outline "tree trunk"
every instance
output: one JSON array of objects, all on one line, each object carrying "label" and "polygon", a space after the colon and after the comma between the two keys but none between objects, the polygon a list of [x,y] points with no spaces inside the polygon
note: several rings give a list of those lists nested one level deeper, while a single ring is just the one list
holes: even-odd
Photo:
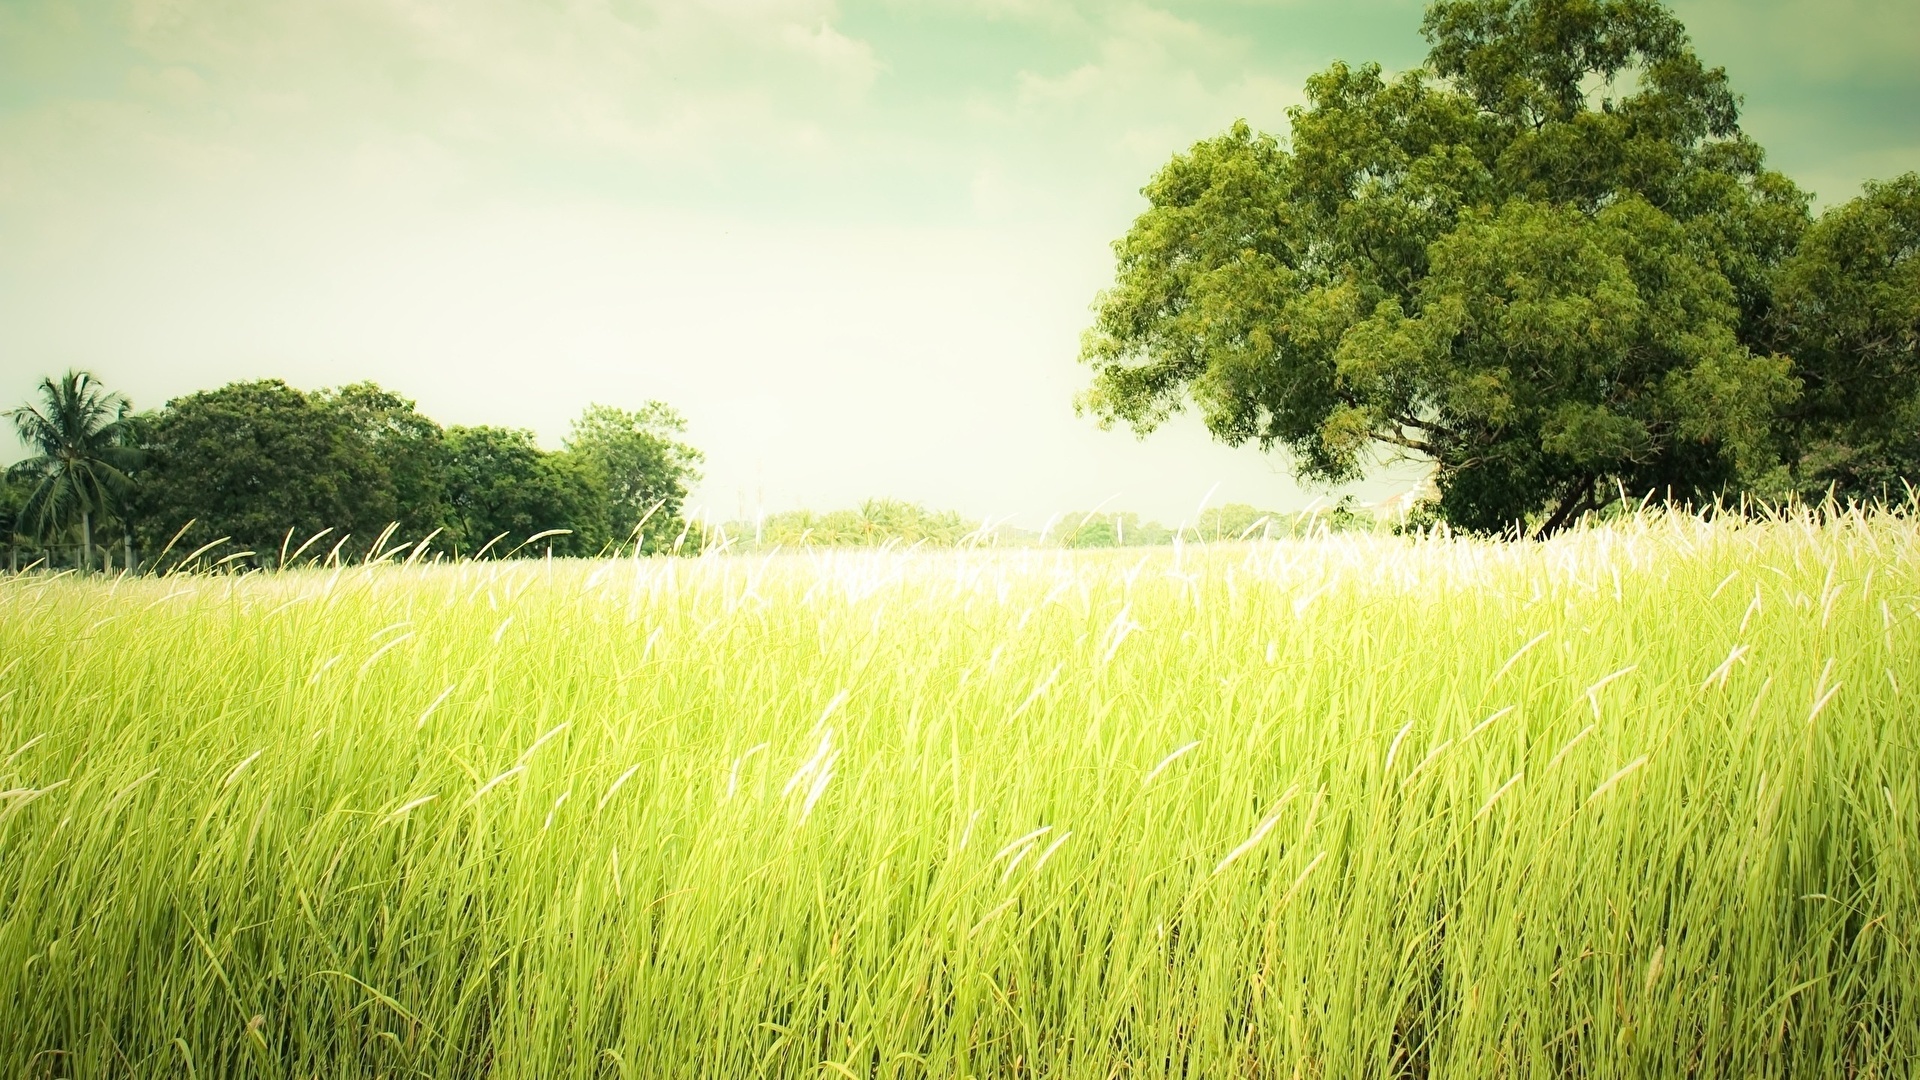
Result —
[{"label": "tree trunk", "polygon": [[130,572],[134,569],[134,561],[131,534],[124,534],[123,539],[123,560],[124,568]]},{"label": "tree trunk", "polygon": [[1588,509],[1593,495],[1594,478],[1588,477],[1571,486],[1554,512],[1533,536],[1535,540],[1545,539],[1564,529],[1575,521],[1581,513]]},{"label": "tree trunk", "polygon": [[91,537],[90,511],[83,511],[82,518],[82,574],[90,573],[93,568],[93,559]]}]

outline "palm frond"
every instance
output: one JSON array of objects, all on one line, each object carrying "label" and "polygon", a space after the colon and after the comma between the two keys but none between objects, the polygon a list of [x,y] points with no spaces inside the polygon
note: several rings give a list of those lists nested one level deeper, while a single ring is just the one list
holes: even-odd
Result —
[{"label": "palm frond", "polygon": [[39,388],[43,407],[23,406],[7,413],[22,441],[38,453],[8,468],[8,476],[34,484],[18,517],[36,533],[46,538],[72,527],[81,515],[108,516],[117,497],[132,488],[130,473],[144,458],[137,446],[137,432],[129,401],[120,394],[106,392],[89,372],[69,371],[63,377],[43,379]]},{"label": "palm frond", "polygon": [[18,461],[7,467],[6,477],[14,482],[28,482],[37,480],[55,465],[53,459],[41,454]]},{"label": "palm frond", "polygon": [[63,441],[60,427],[51,419],[32,406],[24,406],[10,411],[7,415],[11,419],[22,442],[45,453],[57,450]]},{"label": "palm frond", "polygon": [[146,455],[143,450],[132,446],[110,446],[99,449],[97,460],[121,474],[129,473],[146,463]]}]

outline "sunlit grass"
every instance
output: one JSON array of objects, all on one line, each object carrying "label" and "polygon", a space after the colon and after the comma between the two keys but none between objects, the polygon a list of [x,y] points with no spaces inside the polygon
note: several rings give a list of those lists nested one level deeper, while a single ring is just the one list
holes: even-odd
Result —
[{"label": "sunlit grass", "polygon": [[600,563],[503,563],[108,581],[24,576],[0,586],[0,1074],[20,1075],[1089,1077],[1908,1076],[1920,1054],[1920,825],[1920,529],[1893,516],[1749,524],[1646,517],[1536,545],[1356,537],[1150,552],[835,553]]}]

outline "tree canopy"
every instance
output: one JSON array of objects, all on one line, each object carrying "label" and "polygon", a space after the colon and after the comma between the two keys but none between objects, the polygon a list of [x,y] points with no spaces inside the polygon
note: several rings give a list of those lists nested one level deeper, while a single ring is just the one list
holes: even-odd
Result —
[{"label": "tree canopy", "polygon": [[620,543],[638,542],[643,553],[663,551],[674,545],[684,532],[682,509],[691,484],[698,481],[702,453],[680,440],[686,429],[686,419],[663,402],[649,401],[639,410],[629,411],[598,404],[590,405],[574,424],[566,445],[566,451],[597,469],[608,503],[607,525],[611,538]]},{"label": "tree canopy", "polygon": [[541,533],[565,530],[545,540],[541,548],[562,555],[596,555],[608,546],[610,512],[604,474],[591,462],[574,455],[542,452],[529,430],[484,426],[451,428],[447,433],[447,492],[457,536],[465,554],[510,554],[522,541]]},{"label": "tree canopy", "polygon": [[120,508],[120,499],[133,485],[128,474],[142,462],[130,416],[131,405],[123,396],[106,391],[88,372],[70,371],[58,379],[48,378],[41,382],[42,407],[23,406],[9,412],[20,438],[33,452],[8,470],[8,477],[26,487],[17,507],[9,514],[12,529],[46,540],[73,530],[78,530],[86,565],[91,563],[93,524]]},{"label": "tree canopy", "polygon": [[151,463],[142,475],[136,504],[144,542],[161,543],[192,521],[194,543],[227,536],[237,548],[268,554],[329,528],[337,539],[361,534],[369,543],[398,513],[386,464],[349,424],[350,413],[334,408],[327,395],[308,394],[276,379],[236,383],[174,399],[144,422]]},{"label": "tree canopy", "polygon": [[315,400],[341,434],[343,442],[376,463],[370,482],[362,488],[357,518],[397,524],[399,535],[419,537],[453,526],[448,506],[445,435],[437,423],[419,412],[413,401],[368,381],[314,394]]},{"label": "tree canopy", "polygon": [[1781,270],[1772,325],[1782,347],[1797,357],[1805,389],[1785,429],[1788,457],[1802,468],[1812,485],[1874,498],[1903,493],[1905,484],[1920,484],[1920,174],[1911,173],[1889,182],[1869,184],[1862,196],[1822,215]]},{"label": "tree canopy", "polygon": [[[1142,190],[1150,204],[1116,245],[1116,282],[1100,296],[1081,356],[1095,371],[1078,404],[1104,423],[1125,422],[1142,434],[1192,404],[1218,439],[1286,450],[1306,480],[1351,481],[1385,451],[1431,461],[1441,514],[1454,525],[1486,532],[1551,531],[1620,495],[1699,500],[1773,485],[1800,460],[1781,436],[1794,409],[1804,409],[1806,434],[1831,435],[1830,387],[1851,363],[1879,372],[1896,360],[1860,351],[1910,314],[1912,269],[1889,222],[1900,218],[1901,183],[1870,192],[1871,208],[1832,213],[1810,232],[1809,201],[1742,131],[1726,73],[1699,60],[1679,20],[1654,0],[1442,0],[1429,6],[1422,29],[1431,49],[1425,67],[1388,78],[1377,65],[1336,64],[1310,79],[1286,143],[1240,124],[1176,157]],[[1862,289],[1851,322],[1807,309],[1829,249],[1860,253],[1886,283]]]}]

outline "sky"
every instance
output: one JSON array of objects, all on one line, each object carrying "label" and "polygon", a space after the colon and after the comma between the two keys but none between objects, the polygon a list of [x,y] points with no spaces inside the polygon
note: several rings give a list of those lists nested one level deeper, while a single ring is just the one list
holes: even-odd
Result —
[{"label": "sky", "polygon": [[[1241,119],[1279,134],[1307,76],[1338,58],[1404,68],[1421,62],[1420,2],[1271,0],[307,0],[0,0],[0,405],[25,401],[43,374],[87,368],[144,407],[236,379],[277,377],[307,389],[369,379],[409,396],[440,423],[528,427],[555,448],[584,406],[664,400],[682,411],[707,462],[693,501],[717,519],[891,497],[1034,525],[1056,512],[1106,505],[1177,523],[1209,501],[1295,509],[1329,493],[1296,485],[1282,456],[1214,444],[1191,414],[1143,440],[1075,416],[1071,401],[1090,373],[1075,360],[1094,297],[1113,275],[1110,245],[1145,206],[1138,190],[1171,155]],[[1725,66],[1745,101],[1743,125],[1823,205],[1845,201],[1864,180],[1920,169],[1920,5],[1910,0],[1695,0],[1674,5],[1707,63]],[[1418,474],[1402,466],[1351,489],[1363,502],[1404,491]]]}]

